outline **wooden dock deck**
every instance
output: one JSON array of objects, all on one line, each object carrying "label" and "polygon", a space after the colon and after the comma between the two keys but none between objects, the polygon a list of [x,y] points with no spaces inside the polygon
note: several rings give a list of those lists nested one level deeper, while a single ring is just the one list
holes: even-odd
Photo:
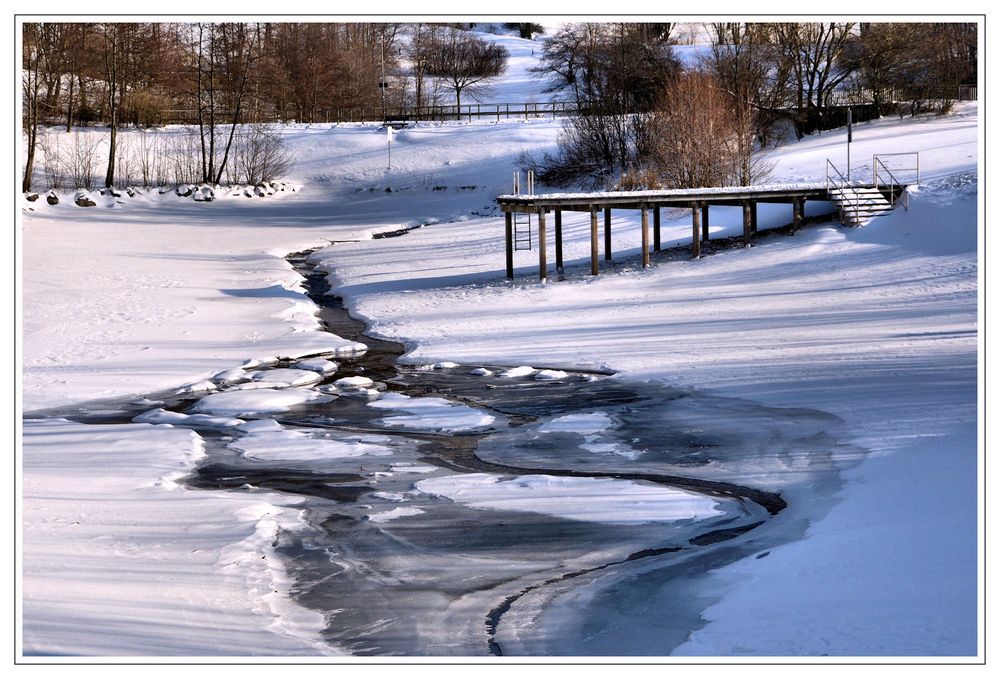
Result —
[{"label": "wooden dock deck", "polygon": [[[692,217],[692,257],[699,258],[701,254],[701,243],[709,241],[708,222],[710,206],[743,206],[743,242],[749,247],[757,230],[757,203],[782,203],[791,205],[791,223],[795,229],[801,225],[806,201],[839,202],[828,182],[778,185],[582,193],[512,194],[498,196],[496,202],[505,214],[506,278],[514,278],[513,254],[515,247],[515,215],[528,214],[537,215],[537,241],[539,256],[539,279],[546,280],[548,273],[547,250],[547,214],[554,213],[555,266],[558,271],[563,268],[562,212],[589,212],[591,220],[591,274],[597,275],[599,271],[598,214],[603,212],[605,260],[611,261],[611,239],[612,209],[639,210],[641,214],[642,252],[642,266],[649,267],[650,253],[661,250],[660,208],[690,208]],[[848,190],[867,191],[885,195],[888,206],[905,187],[857,183]],[[650,213],[652,213],[652,245],[650,241]]]}]

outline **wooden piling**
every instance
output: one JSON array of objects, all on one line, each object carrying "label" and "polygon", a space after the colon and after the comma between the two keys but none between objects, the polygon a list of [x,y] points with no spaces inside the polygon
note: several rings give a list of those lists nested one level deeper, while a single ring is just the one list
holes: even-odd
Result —
[{"label": "wooden piling", "polygon": [[563,253],[562,230],[562,218],[560,209],[555,209],[555,241],[556,263],[556,269],[560,274],[563,270]]},{"label": "wooden piling", "polygon": [[513,279],[514,275],[513,256],[513,237],[512,212],[505,212],[505,219],[506,273],[507,279]]},{"label": "wooden piling", "polygon": [[693,203],[691,208],[692,220],[692,258],[696,259],[700,258],[701,250],[701,245],[700,212],[700,207],[697,203]]},{"label": "wooden piling", "polygon": [[795,198],[792,203],[793,211],[793,233],[801,227],[803,214],[803,202],[801,198]]},{"label": "wooden piling", "polygon": [[604,238],[605,260],[609,262],[612,261],[611,230],[611,208],[604,208]]},{"label": "wooden piling", "polygon": [[653,210],[653,227],[654,249],[655,253],[661,251],[661,222],[660,207],[656,206]]},{"label": "wooden piling", "polygon": [[641,206],[642,249],[642,264],[643,268],[648,268],[650,263],[649,238],[649,230],[648,207],[644,202]]},{"label": "wooden piling", "polygon": [[743,238],[745,247],[750,247],[752,234],[751,227],[751,209],[750,204],[747,200],[742,203],[743,207]]},{"label": "wooden piling", "polygon": [[538,235],[539,257],[539,279],[544,282],[547,278],[546,241],[545,209],[538,209]]},{"label": "wooden piling", "polygon": [[751,233],[756,234],[758,230],[758,205],[757,201],[751,201]]},{"label": "wooden piling", "polygon": [[705,243],[710,240],[709,229],[709,205],[705,202],[701,207],[702,239]]},{"label": "wooden piling", "polygon": [[590,210],[591,226],[591,275],[597,275],[599,270],[598,265],[598,218],[596,209],[592,207]]}]

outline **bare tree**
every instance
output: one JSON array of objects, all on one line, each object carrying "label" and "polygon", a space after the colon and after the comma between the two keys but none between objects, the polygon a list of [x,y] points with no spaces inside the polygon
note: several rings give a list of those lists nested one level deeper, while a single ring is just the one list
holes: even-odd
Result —
[{"label": "bare tree", "polygon": [[669,188],[687,188],[757,184],[769,174],[770,167],[763,159],[754,143],[754,128],[750,119],[741,113],[739,104],[711,74],[696,71],[683,74],[667,88],[650,124],[650,142],[649,167],[660,180],[662,186]]},{"label": "bare tree", "polygon": [[786,104],[785,97],[789,74],[786,62],[779,58],[779,52],[771,36],[773,28],[770,24],[729,22],[711,24],[708,29],[712,40],[711,51],[703,61],[705,66],[732,98],[738,116],[748,118],[760,143],[766,143],[770,136],[770,130]]},{"label": "bare tree", "polygon": [[449,27],[444,29],[433,47],[427,66],[427,74],[444,79],[448,88],[454,92],[456,97],[456,107],[460,109],[462,92],[476,93],[505,71],[509,54],[502,45],[491,43],[469,32]]},{"label": "bare tree", "polygon": [[649,134],[646,128],[658,97],[680,68],[671,48],[672,24],[638,24],[630,23],[596,24],[572,24],[546,43],[543,61],[554,73],[553,89],[572,89],[581,115],[567,121],[559,140],[558,154],[546,154],[535,166],[541,181],[563,186],[578,179],[591,186],[606,184],[609,179],[632,171],[643,163],[648,151]]},{"label": "bare tree", "polygon": [[23,119],[27,140],[26,156],[22,184],[22,191],[27,192],[31,190],[38,136],[40,105],[43,75],[47,58],[45,41],[43,37],[44,24],[24,24],[22,35],[22,73]]},{"label": "bare tree", "polygon": [[144,24],[115,22],[100,24],[97,30],[101,51],[109,130],[109,145],[107,171],[105,177],[105,186],[110,187],[114,186],[116,169],[118,134],[127,97],[131,88],[143,72],[148,71],[148,64],[144,62],[145,51],[150,46],[142,39],[148,26]]},{"label": "bare tree", "polygon": [[796,114],[794,119],[797,137],[822,128],[830,96],[838,86],[848,78],[858,65],[855,60],[845,58],[845,51],[854,37],[854,23],[780,23],[774,25],[774,40],[780,51],[782,68],[788,69],[791,100]]}]

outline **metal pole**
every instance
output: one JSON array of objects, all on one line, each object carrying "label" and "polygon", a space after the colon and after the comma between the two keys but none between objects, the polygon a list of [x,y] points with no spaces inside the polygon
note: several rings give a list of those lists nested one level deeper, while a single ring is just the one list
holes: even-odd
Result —
[{"label": "metal pole", "polygon": [[847,181],[850,182],[851,176],[850,147],[852,140],[852,110],[849,105],[847,108]]}]

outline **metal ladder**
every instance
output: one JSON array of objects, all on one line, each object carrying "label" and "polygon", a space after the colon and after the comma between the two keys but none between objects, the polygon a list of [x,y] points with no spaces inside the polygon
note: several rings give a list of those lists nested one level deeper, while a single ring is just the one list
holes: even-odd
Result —
[{"label": "metal ladder", "polygon": [[[513,215],[514,247],[515,251],[523,250],[532,251],[532,217],[531,213],[519,213],[515,212]],[[513,176],[514,182],[513,192],[515,195],[520,193],[520,171],[515,171]],[[528,171],[528,194],[534,194],[534,171]]]}]

